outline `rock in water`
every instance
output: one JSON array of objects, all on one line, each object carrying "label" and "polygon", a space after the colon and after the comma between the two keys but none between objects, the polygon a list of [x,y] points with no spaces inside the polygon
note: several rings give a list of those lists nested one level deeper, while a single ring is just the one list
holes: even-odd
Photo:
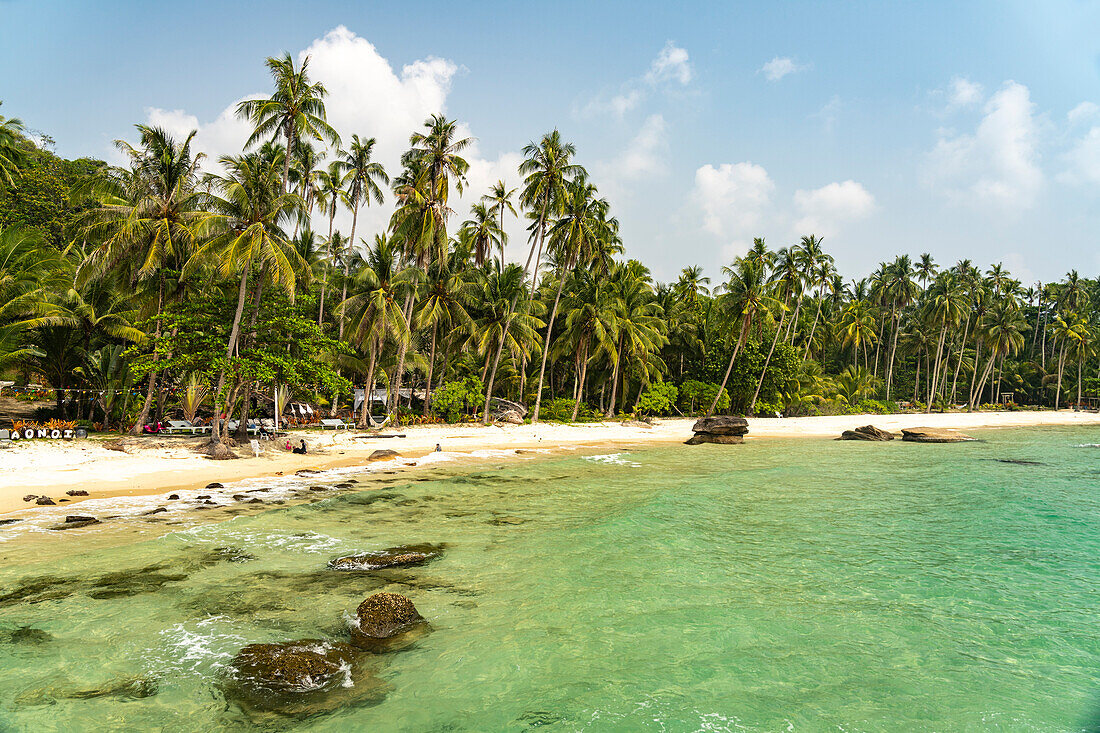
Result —
[{"label": "rock in water", "polygon": [[380,449],[372,452],[369,456],[367,460],[372,461],[386,460],[394,458],[400,457],[399,453],[391,449]]},{"label": "rock in water", "polygon": [[915,428],[902,429],[902,441],[928,443],[947,443],[973,441],[973,437],[954,430],[928,427],[919,427]]},{"label": "rock in water", "polygon": [[893,440],[895,436],[891,433],[877,428],[872,425],[868,425],[850,430],[845,430],[842,434],[839,440],[887,441]]},{"label": "rock in water", "polygon": [[401,595],[390,593],[377,593],[364,600],[357,608],[357,623],[353,631],[353,638],[357,641],[364,641],[368,642],[387,639],[411,628],[424,620],[409,599]]},{"label": "rock in water", "polygon": [[219,489],[224,488],[223,484],[217,482],[213,482],[206,485],[205,489]]},{"label": "rock in water", "polygon": [[46,496],[39,496],[35,501],[36,505],[55,505],[56,503],[50,498]]},{"label": "rock in water", "polygon": [[84,490],[70,490],[65,493],[69,496],[75,497],[78,496],[87,496],[90,494]]},{"label": "rock in water", "polygon": [[329,562],[329,567],[334,570],[351,571],[376,570],[385,568],[418,565],[438,557],[440,553],[441,547],[432,545],[416,545],[389,548],[378,551],[337,558]]},{"label": "rock in water", "polygon": [[321,714],[351,705],[380,701],[384,694],[384,687],[378,679],[363,671],[357,661],[360,652],[349,644],[310,639],[271,644],[253,644],[242,648],[231,663],[229,675],[224,684],[226,698],[234,702],[256,722],[279,723],[272,716],[306,717]]},{"label": "rock in water", "polygon": [[685,443],[693,446],[705,443],[728,444],[739,444],[743,442],[743,437],[748,431],[748,422],[743,416],[713,416],[699,419],[693,426],[692,430],[696,434]]},{"label": "rock in water", "polygon": [[82,515],[67,515],[63,523],[49,528],[52,530],[64,530],[82,527],[100,523],[100,521],[94,517]]}]

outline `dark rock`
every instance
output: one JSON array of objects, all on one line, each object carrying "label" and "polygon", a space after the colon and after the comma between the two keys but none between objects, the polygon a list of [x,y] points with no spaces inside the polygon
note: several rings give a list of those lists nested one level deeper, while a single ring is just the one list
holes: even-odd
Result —
[{"label": "dark rock", "polygon": [[360,640],[376,640],[389,638],[406,630],[424,620],[410,600],[403,596],[391,593],[377,593],[364,600],[358,607],[356,613],[356,624],[353,630],[353,638]]},{"label": "dark rock", "polygon": [[877,428],[872,425],[868,425],[849,430],[845,430],[842,434],[839,440],[850,440],[877,441],[881,442],[893,440],[895,436],[891,433]]},{"label": "dark rock", "polygon": [[367,461],[373,461],[385,460],[400,457],[399,453],[391,449],[380,449],[374,451],[368,456]]},{"label": "dark rock", "polygon": [[37,495],[26,495],[22,498],[24,502],[28,502],[36,500],[38,498]]},{"label": "dark rock", "polygon": [[1038,461],[1021,459],[994,459],[999,462],[1017,465],[1047,465],[1043,463]]},{"label": "dark rock", "polygon": [[65,493],[69,496],[89,496],[88,492],[84,490],[70,490]]},{"label": "dark rock", "polygon": [[158,507],[150,511],[142,513],[142,516],[149,516],[161,513],[164,513],[168,511],[165,507]]},{"label": "dark rock", "polygon": [[511,516],[501,516],[490,520],[490,524],[499,526],[506,525],[517,525],[525,523],[527,520],[519,517]]},{"label": "dark rock", "polygon": [[975,440],[970,436],[954,430],[937,428],[919,427],[902,429],[902,440],[908,442],[931,443],[947,443],[971,441]]},{"label": "dark rock", "polygon": [[414,545],[389,548],[382,550],[337,558],[329,562],[330,569],[345,571],[376,570],[384,568],[417,565],[427,562],[441,555],[441,546],[435,545]]},{"label": "dark rock", "polygon": [[297,471],[296,470],[295,475],[302,476],[306,476],[313,475],[321,473],[320,471],[309,469],[301,469]]},{"label": "dark rock", "polygon": [[237,501],[244,501],[250,498],[245,494],[235,494],[231,497]]},{"label": "dark rock", "polygon": [[243,503],[250,504],[262,504],[263,502],[260,498],[253,497],[244,501]]},{"label": "dark rock", "polygon": [[205,486],[206,489],[219,489],[224,488],[223,484],[216,482],[212,482]]},{"label": "dark rock", "polygon": [[172,494],[167,497],[168,500],[179,500],[179,497],[180,498],[178,494]]},{"label": "dark rock", "polygon": [[306,718],[359,704],[381,701],[386,687],[358,664],[359,652],[351,645],[320,640],[306,639],[297,641],[272,644],[252,644],[241,649],[232,661],[224,687],[226,698],[236,704],[255,722],[281,726],[286,717]]},{"label": "dark rock", "polygon": [[128,570],[102,575],[92,583],[87,593],[90,598],[100,600],[131,596],[159,591],[166,584],[186,580],[188,576],[184,573],[170,573],[162,572],[165,568],[159,564],[132,570]]},{"label": "dark rock", "polygon": [[59,503],[70,502],[71,500],[67,498],[60,498],[58,501]]},{"label": "dark rock", "polygon": [[739,435],[729,435],[702,433],[698,433],[684,443],[687,445],[697,445],[707,443],[729,445],[743,443],[743,437]]},{"label": "dark rock", "polygon": [[208,499],[203,502],[204,505],[217,506],[218,506],[217,502]]},{"label": "dark rock", "polygon": [[53,500],[46,496],[38,496],[35,501],[36,505],[53,505],[57,504]]},{"label": "dark rock", "polygon": [[4,519],[0,520],[0,526],[3,526],[13,524],[23,520],[16,518],[12,519]]},{"label": "dark rock", "polygon": [[329,488],[324,486],[310,486],[309,491],[317,492],[321,492],[329,490]]},{"label": "dark rock", "polygon": [[61,687],[41,688],[22,693],[15,700],[22,705],[32,705],[53,704],[59,699],[89,699],[109,697],[123,700],[147,698],[157,694],[159,687],[157,681],[140,677],[113,680],[101,686],[90,688],[71,688]]},{"label": "dark rock", "polygon": [[348,489],[353,487],[353,484],[349,482],[341,482],[343,483],[336,484],[334,488],[341,489]]},{"label": "dark rock", "polygon": [[699,419],[692,427],[693,432],[697,434],[701,433],[715,435],[725,435],[744,436],[748,431],[748,422],[743,416],[713,416]]},{"label": "dark rock", "polygon": [[198,500],[207,500],[211,499],[211,495],[200,495],[195,497]]},{"label": "dark rock", "polygon": [[15,629],[7,630],[0,630],[0,643],[23,644],[40,644],[54,640],[52,635],[40,629],[27,626],[23,626]]}]

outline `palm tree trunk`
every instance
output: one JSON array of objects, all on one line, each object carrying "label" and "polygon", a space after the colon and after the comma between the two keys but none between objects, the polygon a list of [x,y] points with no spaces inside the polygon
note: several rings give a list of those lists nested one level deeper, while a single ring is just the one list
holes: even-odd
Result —
[{"label": "palm tree trunk", "polygon": [[370,427],[370,422],[369,417],[372,406],[372,395],[374,387],[374,374],[377,361],[378,350],[372,337],[370,348],[370,358],[367,376],[364,402],[362,406],[361,414],[358,427],[362,429],[366,429]]},{"label": "palm tree trunk", "polygon": [[226,355],[226,362],[220,370],[219,376],[214,394],[215,413],[211,433],[211,443],[218,444],[223,443],[223,437],[221,431],[221,418],[227,407],[226,401],[227,397],[223,393],[228,363],[232,357],[240,334],[240,327],[246,300],[247,286],[252,262],[248,262],[242,274],[239,289],[237,305],[228,341]]},{"label": "palm tree trunk", "polygon": [[148,419],[154,395],[154,389],[157,377],[156,365],[159,359],[159,344],[161,333],[161,316],[163,308],[164,287],[165,277],[162,269],[159,277],[157,309],[157,323],[154,336],[155,340],[151,367],[147,384],[145,400],[137,422],[129,432],[134,435],[139,435]]},{"label": "palm tree trunk", "polygon": [[537,424],[539,417],[541,404],[542,388],[550,346],[553,325],[555,320],[565,279],[565,272],[560,272],[559,283],[550,317],[548,321],[546,337],[542,355],[536,399],[534,410],[532,416],[532,424]]},{"label": "palm tree trunk", "polygon": [[438,322],[434,322],[432,328],[432,334],[430,352],[426,377],[426,390],[424,408],[426,414],[429,410],[430,406],[433,370],[434,366]]},{"label": "palm tree trunk", "polygon": [[392,405],[391,410],[396,407],[399,400],[405,359],[409,342],[412,336],[411,319],[411,314],[413,293],[411,292],[406,295],[406,302],[403,310],[408,332],[408,339],[402,339],[399,345],[398,360],[394,377],[395,385],[391,399]]},{"label": "palm tree trunk", "polygon": [[722,391],[726,386],[734,364],[735,360],[747,337],[749,326],[748,322],[743,317],[741,332],[729,362],[726,372],[713,401],[706,414],[706,418],[712,416],[720,397]]},{"label": "palm tree trunk", "polygon": [[588,362],[588,346],[586,342],[584,348],[582,361],[581,360],[577,394],[571,419],[571,422],[576,422],[579,411],[579,406],[584,394],[584,387],[586,379]]},{"label": "palm tree trunk", "polygon": [[353,223],[351,232],[351,236],[346,248],[347,252],[344,256],[343,277],[340,311],[339,315],[338,338],[343,339],[345,314],[344,301],[346,302],[347,282],[349,271],[349,263],[351,250],[354,246],[357,223],[358,201],[355,201],[353,208]]},{"label": "palm tree trunk", "polygon": [[955,401],[957,384],[959,375],[965,352],[966,343],[969,330],[970,316],[968,315],[964,328],[964,332],[959,348],[959,354],[955,370],[952,384],[950,401],[953,403]]},{"label": "palm tree trunk", "polygon": [[898,336],[900,329],[900,321],[895,310],[892,316],[893,325],[892,328],[892,342],[889,357],[886,382],[886,401],[890,400],[894,374],[894,368]]},{"label": "palm tree trunk", "polygon": [[1059,409],[1060,401],[1060,393],[1063,376],[1066,348],[1066,343],[1064,339],[1063,342],[1058,361],[1058,375],[1055,399],[1055,410]]},{"label": "palm tree trunk", "polygon": [[612,390],[609,403],[605,412],[605,417],[609,418],[613,416],[617,399],[618,389],[618,381],[620,368],[620,364],[622,359],[623,341],[621,336],[620,341],[613,367],[612,380]]},{"label": "palm tree trunk", "polygon": [[930,372],[931,379],[929,393],[929,399],[926,408],[926,413],[931,413],[932,401],[935,396],[938,377],[940,369],[939,365],[946,336],[947,327],[945,322],[942,329],[938,343],[934,362]]},{"label": "palm tree trunk", "polygon": [[331,244],[335,211],[329,216],[329,230],[328,239],[326,242],[326,253],[324,265],[324,271],[319,301],[318,318],[318,327],[322,326],[327,286],[327,282],[329,274],[330,261],[332,256]]},{"label": "palm tree trunk", "polygon": [[818,297],[818,306],[808,339],[806,344],[806,348],[803,357],[804,360],[808,357],[812,343],[812,341],[822,309],[823,301],[823,290]]},{"label": "palm tree trunk", "polygon": [[763,382],[773,354],[776,347],[785,317],[785,309],[781,316],[781,320],[774,337],[763,367],[759,381],[750,404],[749,414],[755,413],[755,405],[761,391]]}]

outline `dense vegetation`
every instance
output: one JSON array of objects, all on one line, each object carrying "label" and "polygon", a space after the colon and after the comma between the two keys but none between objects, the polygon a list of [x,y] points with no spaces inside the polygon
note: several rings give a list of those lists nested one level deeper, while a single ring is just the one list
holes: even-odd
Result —
[{"label": "dense vegetation", "polygon": [[[624,257],[618,221],[568,144],[555,129],[526,147],[516,190],[498,181],[463,218],[449,205],[466,184],[465,147],[455,122],[437,114],[412,134],[399,171],[386,171],[374,158],[375,139],[355,134],[345,139],[325,121],[325,88],[287,56],[268,60],[275,89],[269,98],[242,102],[237,112],[256,129],[243,152],[211,161],[164,130],[138,125],[136,142],[117,141],[129,165],[60,160],[14,118],[0,117],[0,371],[19,384],[39,383],[56,397],[55,415],[129,428],[172,412],[242,416],[303,400],[331,412],[350,410],[354,384],[386,389],[385,409],[365,401],[356,418],[365,425],[370,411],[490,419],[490,396],[524,403],[533,421],[714,412],[809,414],[893,410],[906,401],[916,410],[1010,402],[1059,407],[1096,393],[1099,365],[1095,344],[1100,285],[1070,272],[1062,282],[1024,288],[998,264],[983,273],[966,259],[940,270],[928,255],[896,257],[859,282],[845,282],[816,235],[773,251],[759,238],[749,252],[728,265],[714,288],[698,267],[686,267],[674,284],[656,283],[644,263]],[[386,231],[362,233],[358,216],[367,205],[393,207]],[[510,255],[505,226],[512,217],[524,218],[529,239]],[[352,214],[350,232],[334,230],[334,218],[342,208]],[[225,440],[215,426],[213,444]]]}]

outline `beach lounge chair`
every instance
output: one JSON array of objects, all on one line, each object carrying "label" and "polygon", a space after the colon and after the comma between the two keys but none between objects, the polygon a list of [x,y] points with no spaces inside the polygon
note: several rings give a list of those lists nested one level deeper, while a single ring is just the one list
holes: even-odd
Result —
[{"label": "beach lounge chair", "polygon": [[353,427],[351,424],[345,422],[341,419],[324,419],[320,420],[322,429],[326,429],[331,428],[335,430],[344,429],[349,429]]},{"label": "beach lounge chair", "polygon": [[0,448],[7,448],[13,445],[12,441],[10,437],[10,429],[0,429]]},{"label": "beach lounge chair", "polygon": [[168,426],[164,431],[170,434],[178,432],[190,432],[193,436],[197,432],[202,433],[210,428],[203,426],[196,426],[188,420],[170,420],[166,422]]}]

